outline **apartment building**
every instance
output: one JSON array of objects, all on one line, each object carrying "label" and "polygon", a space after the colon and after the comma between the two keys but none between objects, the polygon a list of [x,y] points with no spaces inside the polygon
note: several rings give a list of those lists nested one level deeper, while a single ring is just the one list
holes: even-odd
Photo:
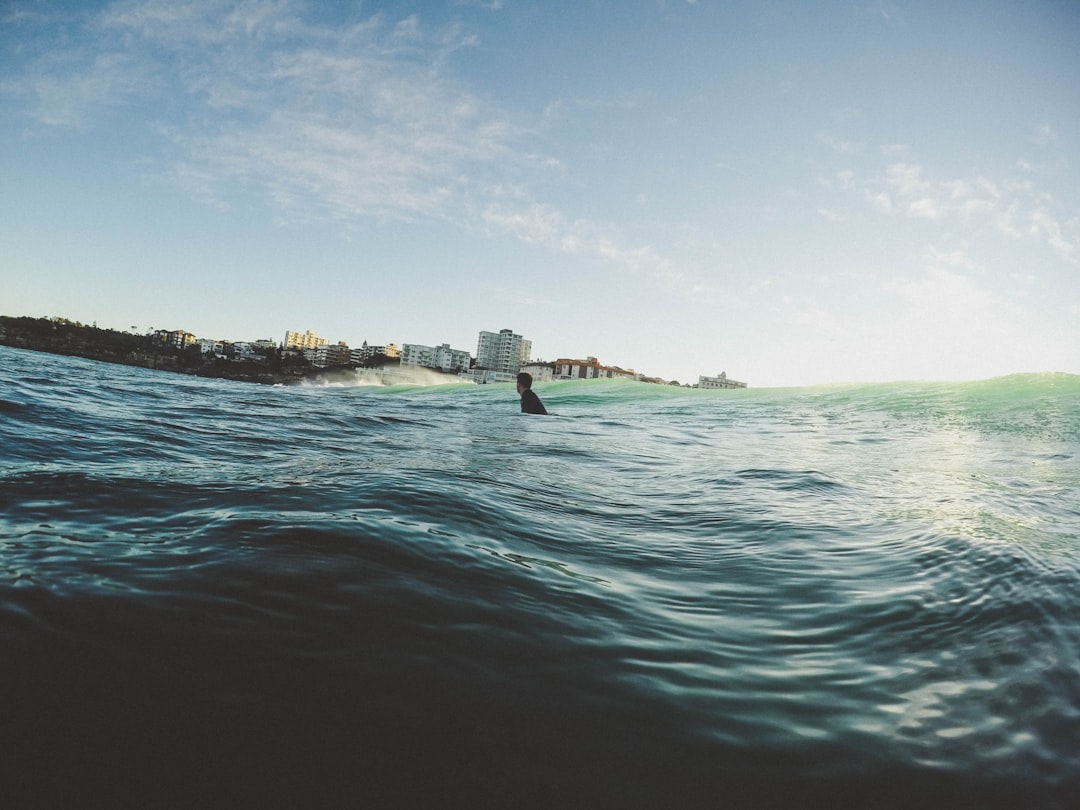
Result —
[{"label": "apartment building", "polygon": [[318,349],[319,346],[328,344],[328,340],[317,336],[315,332],[310,330],[305,333],[301,333],[292,331],[287,331],[285,336],[284,347],[287,349],[293,348],[298,349]]},{"label": "apartment building", "polygon": [[372,358],[378,355],[382,355],[391,359],[397,358],[401,355],[399,348],[396,344],[392,343],[380,346],[374,345],[369,345],[365,340],[360,348],[351,350],[351,362],[355,365],[363,365]]},{"label": "apartment building", "polygon": [[313,365],[320,368],[349,364],[351,359],[351,351],[344,341],[340,341],[336,344],[330,344],[325,341],[314,350]]},{"label": "apartment building", "polygon": [[482,330],[479,335],[476,357],[476,368],[495,372],[501,375],[516,375],[521,366],[529,361],[531,353],[531,342],[509,329],[504,329],[497,333]]},{"label": "apartment building", "polygon": [[417,344],[403,344],[400,355],[400,361],[403,366],[408,365],[439,369],[445,372],[460,372],[469,370],[472,357],[468,351],[452,349],[446,342],[440,346],[433,347]]},{"label": "apartment building", "polygon": [[160,342],[178,349],[183,349],[191,345],[196,344],[197,340],[196,336],[183,330],[156,330],[154,333],[154,338]]},{"label": "apartment building", "polygon": [[589,379],[612,378],[637,379],[635,371],[601,364],[595,357],[589,357],[585,360],[569,359],[559,359],[554,362],[554,379]]}]

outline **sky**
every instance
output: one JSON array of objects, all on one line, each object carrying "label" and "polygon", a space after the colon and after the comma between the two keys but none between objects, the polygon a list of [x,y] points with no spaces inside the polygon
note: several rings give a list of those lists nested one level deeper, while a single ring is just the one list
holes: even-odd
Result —
[{"label": "sky", "polygon": [[910,380],[971,380],[1024,372],[1080,371],[1080,3],[1071,0],[851,0],[807,3],[802,0],[493,0],[306,2],[295,0],[0,0],[0,314],[60,317],[120,330],[181,329],[218,340],[282,339],[286,331],[312,331],[333,342],[446,344],[475,353],[478,333],[508,328],[532,341],[533,359],[587,358],[684,383],[722,372],[755,388]]}]

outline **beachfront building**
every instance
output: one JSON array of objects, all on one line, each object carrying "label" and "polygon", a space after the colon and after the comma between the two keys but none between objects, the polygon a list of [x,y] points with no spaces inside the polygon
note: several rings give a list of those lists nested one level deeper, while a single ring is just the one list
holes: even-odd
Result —
[{"label": "beachfront building", "polygon": [[284,348],[289,349],[303,349],[313,350],[318,349],[319,346],[327,344],[328,340],[317,336],[317,334],[310,330],[305,333],[301,333],[292,331],[287,331],[285,337]]},{"label": "beachfront building", "polygon": [[336,344],[330,344],[324,340],[314,351],[312,365],[319,368],[326,368],[332,366],[349,365],[351,358],[351,351],[344,341],[340,341]]},{"label": "beachfront building", "polygon": [[396,344],[392,343],[384,345],[369,345],[365,340],[361,347],[351,351],[351,360],[352,364],[360,366],[366,365],[368,361],[375,357],[380,355],[390,359],[398,359],[400,356],[400,349]]},{"label": "beachfront building", "polygon": [[476,368],[494,372],[498,375],[508,375],[512,378],[517,374],[521,366],[529,362],[531,351],[531,342],[509,329],[504,329],[497,333],[480,331],[476,356]]},{"label": "beachfront building", "polygon": [[589,357],[585,360],[567,359],[556,360],[554,364],[554,379],[597,379],[606,378],[637,379],[635,371],[601,364],[595,357]]},{"label": "beachfront building", "polygon": [[191,345],[195,345],[197,341],[196,336],[183,330],[156,330],[153,337],[160,342],[178,349],[183,349]]},{"label": "beachfront building", "polygon": [[723,389],[746,388],[747,383],[734,380],[727,378],[726,372],[721,372],[717,377],[699,376],[699,382],[693,387],[705,389]]},{"label": "beachfront building", "polygon": [[264,356],[256,352],[253,343],[244,341],[234,341],[223,345],[226,354],[233,359],[239,360],[244,359],[251,359],[257,356],[262,357]]},{"label": "beachfront building", "polygon": [[447,343],[440,346],[433,347],[417,344],[403,344],[400,354],[400,362],[402,366],[408,365],[439,369],[445,372],[460,372],[469,370],[472,357],[468,351],[453,349]]},{"label": "beachfront building", "polygon": [[549,382],[554,380],[554,374],[555,364],[541,361],[532,361],[520,367],[519,371],[529,373],[535,382]]}]

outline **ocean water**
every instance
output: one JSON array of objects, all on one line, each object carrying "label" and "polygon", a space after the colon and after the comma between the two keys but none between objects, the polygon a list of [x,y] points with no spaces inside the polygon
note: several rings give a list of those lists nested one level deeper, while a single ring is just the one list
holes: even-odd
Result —
[{"label": "ocean water", "polygon": [[195,378],[0,347],[0,805],[7,807],[646,807],[1072,808],[1080,805],[1080,376],[1020,375],[973,383],[915,383],[700,392],[617,381],[536,384],[552,417],[523,416],[509,385],[267,387]]}]

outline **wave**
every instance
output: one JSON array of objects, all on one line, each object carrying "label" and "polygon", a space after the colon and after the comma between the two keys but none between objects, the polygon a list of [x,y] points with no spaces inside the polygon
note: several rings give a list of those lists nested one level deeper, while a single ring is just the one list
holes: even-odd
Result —
[{"label": "wave", "polygon": [[615,380],[536,383],[553,417],[520,415],[511,385],[259,387],[0,350],[0,633],[10,665],[0,667],[0,778],[21,806],[69,806],[92,794],[144,805],[388,804],[611,805],[893,807],[936,805],[1064,807],[1080,781],[1074,729],[1080,722],[1078,592],[1080,584],[1080,398],[1072,375],[1018,375],[986,381],[706,391]]}]

